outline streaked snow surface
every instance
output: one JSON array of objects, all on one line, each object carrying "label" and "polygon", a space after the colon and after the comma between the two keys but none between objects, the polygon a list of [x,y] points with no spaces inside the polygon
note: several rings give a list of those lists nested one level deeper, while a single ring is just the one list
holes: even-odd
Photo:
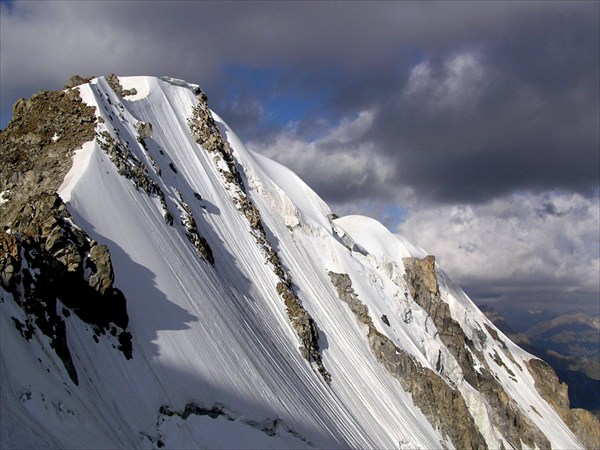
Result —
[{"label": "streaked snow surface", "polygon": [[[426,254],[388,231],[374,219],[352,216],[330,221],[328,206],[288,168],[247,150],[219,116],[214,116],[244,172],[248,192],[259,209],[269,239],[292,276],[302,303],[318,324],[324,364],[333,377],[329,386],[298,353],[298,340],[275,288],[277,280],[250,232],[249,223],[235,207],[209,153],[193,141],[186,122],[197,102],[191,88],[180,80],[132,77],[119,79],[126,90],[135,87],[138,94],[120,99],[102,78],[80,87],[83,101],[96,107],[105,122],[98,131],[107,130],[112,136],[130,144],[131,151],[146,164],[163,191],[175,221],[173,228],[165,223],[160,203],[123,178],[96,142],[87,143],[75,156],[73,167],[59,191],[79,225],[94,239],[109,246],[115,272],[115,285],[125,293],[133,338],[133,359],[128,361],[105,339],[93,342],[90,329],[72,313],[67,321],[69,345],[81,383],[74,387],[44,337],[27,342],[19,335],[9,318],[21,314],[12,301],[2,302],[2,422],[1,447],[152,448],[158,436],[170,448],[440,448],[442,439],[399,384],[375,359],[366,340],[367,332],[337,295],[327,271],[349,273],[360,300],[367,305],[376,328],[433,371],[440,351],[447,361],[448,379],[458,385],[489,445],[497,448],[502,441],[489,421],[482,397],[461,379],[460,369],[442,344],[425,312],[406,295],[402,258]],[[532,378],[504,357],[516,380],[490,358],[487,362],[510,394],[557,448],[574,448],[580,446],[552,408],[535,391]],[[442,297],[450,304],[452,314],[469,334],[489,323],[463,292],[440,273]],[[214,268],[199,257],[178,220],[176,191],[182,192],[215,256]],[[191,415],[185,420],[158,414],[161,405],[180,412],[190,401],[208,408],[222,404],[234,420]],[[140,121],[152,123],[153,133],[147,141],[149,153],[162,170],[161,178],[152,172],[150,160],[136,139],[135,124]],[[529,356],[500,333],[522,368]],[[283,425],[272,437],[260,431],[260,424],[279,419]],[[364,252],[350,252],[340,241],[340,235],[348,235]],[[488,334],[486,355],[501,348]],[[401,319],[408,309],[413,317],[409,324]],[[380,320],[385,313],[389,327]]]}]

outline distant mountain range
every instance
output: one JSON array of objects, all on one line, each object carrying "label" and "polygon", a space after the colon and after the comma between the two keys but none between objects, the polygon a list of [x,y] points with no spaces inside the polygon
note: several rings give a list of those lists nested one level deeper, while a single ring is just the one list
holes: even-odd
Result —
[{"label": "distant mountain range", "polygon": [[562,381],[568,384],[571,406],[589,410],[600,417],[600,318],[581,311],[562,313],[547,311],[533,311],[523,308],[483,305],[479,305],[481,310],[493,323],[516,343],[531,353],[543,359],[551,365]]}]

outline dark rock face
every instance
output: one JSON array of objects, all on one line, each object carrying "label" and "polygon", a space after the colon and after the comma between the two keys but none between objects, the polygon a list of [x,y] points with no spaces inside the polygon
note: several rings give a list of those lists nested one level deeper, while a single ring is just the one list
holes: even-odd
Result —
[{"label": "dark rock face", "polygon": [[181,192],[177,191],[177,195],[179,203],[181,223],[184,227],[186,231],[186,236],[190,242],[194,247],[211,265],[215,265],[214,257],[211,249],[206,239],[199,233],[196,222],[192,210],[183,198]]},{"label": "dark rock face", "polygon": [[398,379],[403,389],[410,393],[416,405],[433,425],[439,428],[444,435],[450,438],[453,444],[457,448],[486,449],[487,445],[472,417],[460,392],[443,381],[436,373],[417,362],[412,356],[396,346],[388,337],[377,331],[368,312],[368,308],[359,299],[353,288],[349,275],[339,273],[329,272],[329,276],[341,300],[347,303],[359,322],[368,327],[368,341],[372,351],[377,359],[394,377]]},{"label": "dark rock face", "polygon": [[[435,259],[432,255],[422,259],[416,258],[404,258],[405,276],[411,295],[415,302],[423,308],[432,319],[438,331],[440,339],[452,354],[460,366],[466,381],[483,394],[490,406],[491,419],[494,424],[511,445],[515,448],[522,448],[522,443],[530,447],[549,448],[550,444],[545,436],[536,425],[532,423],[505,391],[490,371],[486,361],[482,354],[476,349],[471,340],[467,337],[457,321],[452,318],[449,307],[441,298],[435,270]],[[477,356],[478,360],[484,367],[476,372],[472,354]],[[500,358],[496,353],[495,357]]]},{"label": "dark rock face", "polygon": [[110,255],[106,246],[97,244],[90,248],[89,254],[90,256],[90,265],[96,269],[95,273],[89,279],[90,286],[102,294],[105,294],[111,287],[114,280],[114,275],[110,258]]},{"label": "dark rock face", "polygon": [[248,195],[243,180],[241,172],[229,143],[223,139],[208,107],[206,95],[201,91],[197,93],[198,104],[193,110],[193,114],[187,122],[195,141],[210,153],[214,153],[214,159],[216,164],[220,161],[225,161],[226,169],[218,168],[236,207],[247,219],[255,239],[279,280],[276,286],[277,292],[285,303],[288,317],[298,336],[301,344],[299,348],[301,355],[311,363],[326,382],[331,382],[331,376],[323,364],[319,341],[319,334],[316,322],[302,304],[298,297],[290,273],[286,271],[278,254],[268,240],[261,218],[260,211]]},{"label": "dark rock face", "polygon": [[24,312],[25,324],[15,318],[15,324],[26,338],[36,329],[50,338],[50,344],[60,358],[73,381],[77,383],[77,374],[69,351],[64,320],[57,312],[58,301],[71,310],[82,320],[92,326],[98,335],[110,329],[119,329],[122,352],[131,358],[131,337],[126,330],[128,322],[125,300],[121,292],[113,286],[113,270],[107,248],[94,241],[77,226],[62,200],[56,193],[71,165],[72,152],[95,137],[95,109],[82,103],[76,89],[63,92],[42,92],[27,100],[20,99],[15,105],[13,116],[6,130],[0,131],[0,189],[3,201],[0,206],[3,231],[0,241],[0,262],[1,286]]}]

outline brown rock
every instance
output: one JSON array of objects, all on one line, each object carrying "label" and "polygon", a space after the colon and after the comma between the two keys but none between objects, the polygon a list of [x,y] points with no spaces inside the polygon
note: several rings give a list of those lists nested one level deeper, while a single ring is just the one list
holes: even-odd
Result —
[{"label": "brown rock", "polygon": [[388,337],[377,331],[369,314],[367,306],[362,303],[352,287],[352,283],[348,274],[329,272],[329,276],[341,300],[347,303],[359,322],[368,326],[368,340],[371,350],[377,359],[386,369],[391,374],[398,379],[403,389],[411,394],[415,404],[434,426],[438,427],[444,435],[448,436],[456,448],[486,449],[487,445],[476,425],[460,392],[456,389],[452,388],[433,371],[420,365],[412,356],[396,346]]},{"label": "brown rock", "polygon": [[600,448],[600,420],[588,411],[580,409],[570,409],[570,405],[568,395],[568,388],[566,384],[560,382],[555,372],[548,364],[541,360],[534,358],[526,362],[528,369],[534,379],[536,388],[538,392],[546,401],[552,405],[564,421],[579,439],[586,449],[596,449]]},{"label": "brown rock", "polygon": [[82,84],[88,83],[90,81],[95,77],[82,77],[78,75],[75,75],[70,78],[66,84],[65,83],[64,89],[73,88]]}]

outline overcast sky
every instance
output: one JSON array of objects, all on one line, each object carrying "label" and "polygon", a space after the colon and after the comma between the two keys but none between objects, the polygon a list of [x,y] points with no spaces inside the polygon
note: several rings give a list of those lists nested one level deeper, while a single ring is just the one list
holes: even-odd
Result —
[{"label": "overcast sky", "polygon": [[600,272],[599,180],[600,176],[599,1],[417,2],[115,2],[79,2],[2,2],[0,25],[1,127],[9,121],[12,102],[41,90],[60,89],[71,75],[167,75],[198,83],[208,95],[210,104],[233,128],[249,148],[276,159],[296,171],[339,215],[357,213],[372,216],[438,257],[438,261],[477,301],[501,299],[538,308],[599,310]]}]

